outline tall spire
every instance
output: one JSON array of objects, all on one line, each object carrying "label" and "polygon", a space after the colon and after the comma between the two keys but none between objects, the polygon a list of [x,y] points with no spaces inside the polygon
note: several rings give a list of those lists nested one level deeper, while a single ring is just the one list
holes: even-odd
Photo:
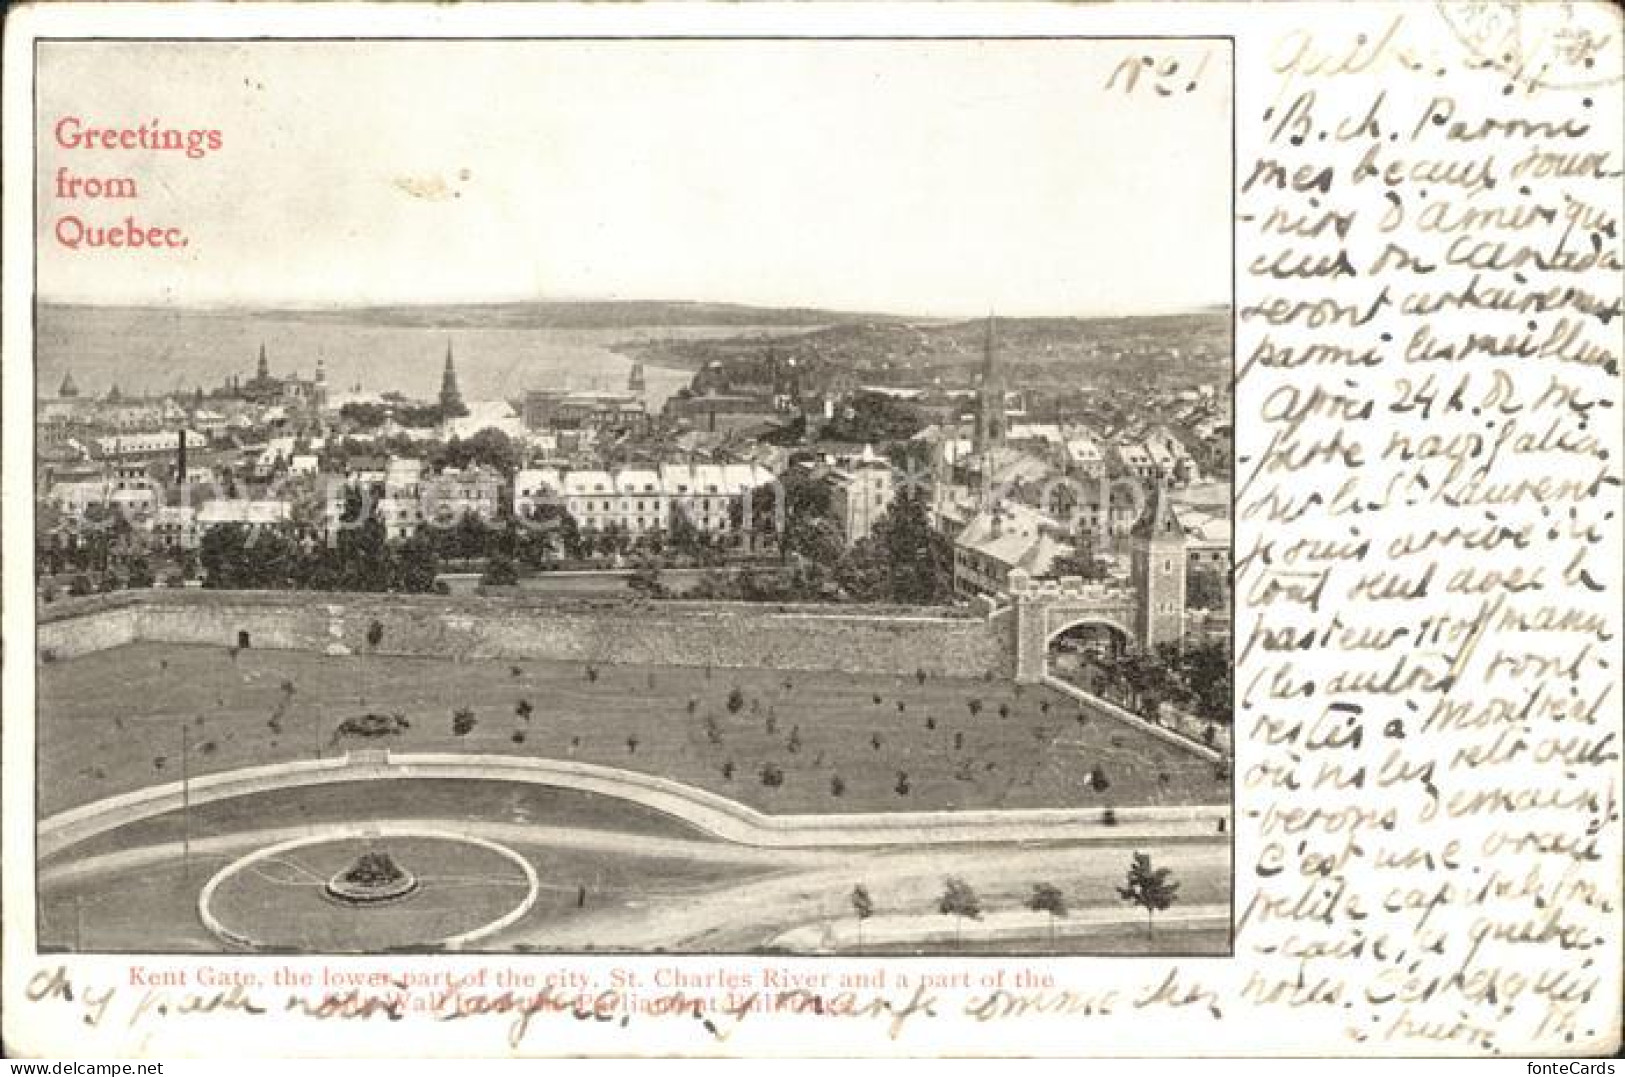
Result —
[{"label": "tall spire", "polygon": [[442,416],[447,418],[467,414],[461,395],[456,373],[451,342],[448,340],[439,401]]},{"label": "tall spire", "polygon": [[1005,435],[1005,394],[1002,372],[998,364],[994,315],[990,314],[986,323],[981,379],[978,389],[978,402],[973,441],[973,453],[980,455],[1003,443]]},{"label": "tall spire", "polygon": [[1163,481],[1159,475],[1152,485],[1149,503],[1144,512],[1131,528],[1131,535],[1145,539],[1184,543],[1185,533],[1171,502],[1167,495]]},{"label": "tall spire", "polygon": [[77,398],[79,394],[79,390],[74,382],[70,371],[66,373],[62,382],[59,388],[59,397],[67,399],[73,398]]},{"label": "tall spire", "polygon": [[256,382],[263,383],[269,380],[269,373],[267,356],[264,344],[262,341],[259,347],[256,374]]}]

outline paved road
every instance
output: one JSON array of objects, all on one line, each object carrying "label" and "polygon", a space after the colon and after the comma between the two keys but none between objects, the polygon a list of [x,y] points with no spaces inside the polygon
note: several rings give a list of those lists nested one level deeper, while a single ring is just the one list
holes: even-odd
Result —
[{"label": "paved road", "polygon": [[[545,853],[548,847],[674,858],[763,869],[769,873],[750,880],[633,895],[620,904],[553,923],[516,927],[484,944],[494,950],[520,945],[563,950],[598,949],[737,952],[769,946],[781,935],[822,921],[850,921],[852,888],[861,883],[871,893],[879,917],[931,914],[946,876],[958,876],[975,888],[988,912],[1020,908],[1035,882],[1050,882],[1062,888],[1073,908],[1122,910],[1114,888],[1122,881],[1133,848],[1151,852],[1156,865],[1169,867],[1181,885],[1183,904],[1202,908],[1206,917],[1229,899],[1231,853],[1226,841],[1179,842],[1162,845],[1099,844],[992,845],[897,849],[764,849],[721,843],[510,823],[471,823],[460,819],[391,820],[394,825],[459,831]],[[59,885],[176,861],[182,853],[176,842],[117,852],[55,866],[41,875],[43,885]],[[330,825],[274,828],[193,841],[193,861],[207,872],[255,848],[303,836],[346,833],[345,827]]]}]

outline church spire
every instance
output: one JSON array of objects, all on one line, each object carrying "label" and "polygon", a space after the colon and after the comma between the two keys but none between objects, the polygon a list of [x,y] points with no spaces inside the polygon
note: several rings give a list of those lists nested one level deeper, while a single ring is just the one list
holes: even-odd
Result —
[{"label": "church spire", "polygon": [[59,389],[58,396],[65,399],[77,398],[80,393],[73,379],[71,371],[66,373]]},{"label": "church spire", "polygon": [[467,414],[461,395],[456,372],[451,342],[448,340],[441,387],[439,397],[439,405],[443,417],[452,417]]},{"label": "church spire", "polygon": [[998,363],[994,317],[991,313],[986,321],[981,379],[978,389],[978,402],[972,450],[980,455],[1003,443],[1005,435],[1005,392],[1002,372]]},{"label": "church spire", "polygon": [[265,346],[262,341],[259,347],[256,371],[256,381],[262,385],[269,380],[269,374],[268,361]]}]

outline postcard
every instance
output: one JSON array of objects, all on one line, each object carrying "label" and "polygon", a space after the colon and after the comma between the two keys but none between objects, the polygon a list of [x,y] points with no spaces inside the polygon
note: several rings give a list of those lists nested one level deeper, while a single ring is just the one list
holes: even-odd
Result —
[{"label": "postcard", "polygon": [[1608,3],[1290,3],[1269,4],[36,5],[5,24],[4,1045],[14,1057],[1046,1055],[1608,1055],[1620,1046],[1621,692],[1622,17]]}]

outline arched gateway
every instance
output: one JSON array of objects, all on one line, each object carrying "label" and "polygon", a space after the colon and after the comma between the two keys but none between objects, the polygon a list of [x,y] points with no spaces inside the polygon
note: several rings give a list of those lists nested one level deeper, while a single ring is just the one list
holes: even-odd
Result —
[{"label": "arched gateway", "polygon": [[1015,673],[1017,682],[1036,683],[1044,677],[1050,644],[1059,636],[1081,626],[1094,626],[1119,645],[1143,646],[1145,642],[1133,628],[1139,620],[1136,590],[1107,582],[1086,581],[1073,577],[1036,582],[1018,569],[1009,575],[1009,593],[1015,612]]}]

